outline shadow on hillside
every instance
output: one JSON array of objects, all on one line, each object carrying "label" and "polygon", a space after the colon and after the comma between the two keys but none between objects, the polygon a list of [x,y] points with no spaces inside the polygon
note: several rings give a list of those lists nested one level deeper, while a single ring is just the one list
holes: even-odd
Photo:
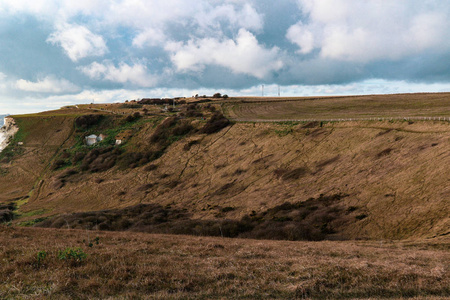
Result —
[{"label": "shadow on hillside", "polygon": [[[204,220],[192,219],[187,210],[174,209],[169,206],[164,207],[154,204],[142,204],[122,209],[67,214],[48,219],[34,226],[42,227],[118,231],[132,231],[152,233],[232,237],[283,240],[300,240],[317,241],[339,237],[339,228],[362,219],[357,207],[346,208],[338,202],[347,195],[336,194],[331,196],[321,196],[317,198],[312,198],[302,202],[283,204],[259,213],[253,212],[239,220],[230,220],[225,218],[210,220]],[[226,207],[221,209],[219,216],[223,217],[228,212],[236,208]]]}]

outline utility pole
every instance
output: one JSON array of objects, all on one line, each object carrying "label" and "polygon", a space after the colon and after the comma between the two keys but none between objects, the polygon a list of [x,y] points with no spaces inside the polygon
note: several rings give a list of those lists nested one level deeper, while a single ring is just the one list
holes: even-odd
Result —
[{"label": "utility pole", "polygon": [[264,97],[264,84],[262,84],[262,97]]},{"label": "utility pole", "polygon": [[280,97],[280,86],[278,84],[278,97]]}]

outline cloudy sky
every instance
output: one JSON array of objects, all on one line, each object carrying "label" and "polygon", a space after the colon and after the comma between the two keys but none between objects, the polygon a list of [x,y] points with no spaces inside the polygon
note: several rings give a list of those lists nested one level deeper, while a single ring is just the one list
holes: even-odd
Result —
[{"label": "cloudy sky", "polygon": [[19,113],[40,111],[75,103],[110,102],[147,97],[166,97],[211,94],[216,91],[231,95],[261,95],[261,84],[265,86],[265,95],[277,95],[279,86],[283,96],[363,94],[408,92],[435,92],[450,91],[450,1],[430,0],[239,0],[0,0],[0,113]]}]

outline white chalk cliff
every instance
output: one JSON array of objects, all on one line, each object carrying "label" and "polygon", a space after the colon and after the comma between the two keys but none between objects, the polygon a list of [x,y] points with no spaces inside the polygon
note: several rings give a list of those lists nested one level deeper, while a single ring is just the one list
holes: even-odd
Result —
[{"label": "white chalk cliff", "polygon": [[7,146],[10,141],[10,140],[15,134],[18,130],[18,128],[13,118],[11,117],[5,117],[4,122],[4,126],[0,128],[0,153]]}]

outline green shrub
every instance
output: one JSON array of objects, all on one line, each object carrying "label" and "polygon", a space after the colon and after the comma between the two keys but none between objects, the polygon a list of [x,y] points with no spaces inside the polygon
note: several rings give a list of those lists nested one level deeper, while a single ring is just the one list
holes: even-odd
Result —
[{"label": "green shrub", "polygon": [[37,254],[37,267],[40,267],[43,261],[47,256],[47,252],[45,251],[39,251]]},{"label": "green shrub", "polygon": [[58,259],[68,261],[74,263],[80,263],[85,259],[87,258],[87,254],[80,248],[79,247],[75,248],[70,248],[70,247],[58,252]]}]

